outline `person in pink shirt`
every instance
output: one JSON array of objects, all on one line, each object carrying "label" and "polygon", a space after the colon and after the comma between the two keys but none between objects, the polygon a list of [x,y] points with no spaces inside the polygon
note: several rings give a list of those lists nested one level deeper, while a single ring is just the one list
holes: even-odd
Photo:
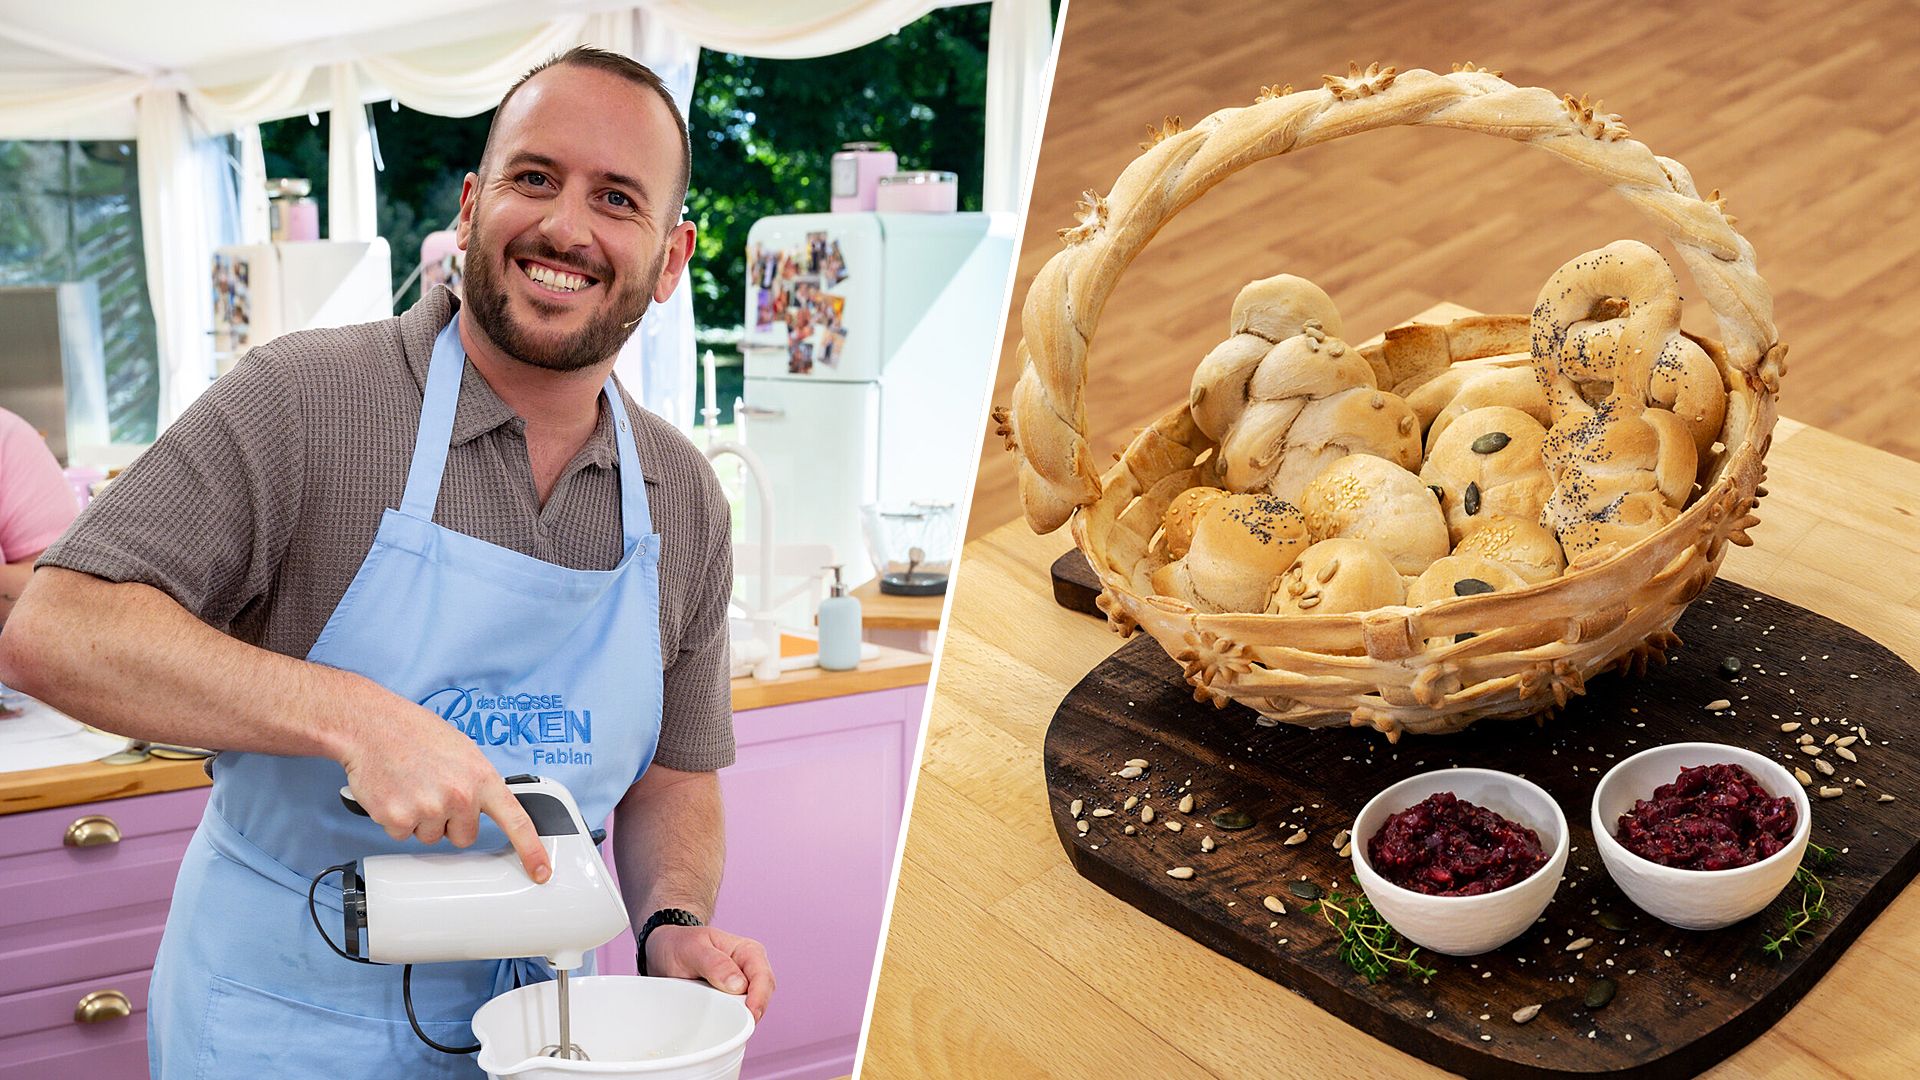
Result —
[{"label": "person in pink shirt", "polygon": [[41,435],[25,419],[0,407],[0,626],[4,624],[32,573],[34,561],[74,521],[79,511],[77,500],[60,467]]}]

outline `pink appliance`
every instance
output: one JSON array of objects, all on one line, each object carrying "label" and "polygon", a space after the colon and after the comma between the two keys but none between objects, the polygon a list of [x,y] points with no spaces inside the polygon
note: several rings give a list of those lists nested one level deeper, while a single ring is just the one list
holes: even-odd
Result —
[{"label": "pink appliance", "polygon": [[895,172],[898,166],[897,155],[877,142],[848,142],[831,159],[831,211],[837,213],[875,211],[878,191],[882,178]]}]

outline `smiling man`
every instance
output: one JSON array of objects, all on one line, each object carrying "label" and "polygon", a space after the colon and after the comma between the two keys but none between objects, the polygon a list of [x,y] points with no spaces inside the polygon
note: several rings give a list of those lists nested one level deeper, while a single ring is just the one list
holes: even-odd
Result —
[{"label": "smiling man", "polygon": [[[155,1077],[475,1076],[468,1019],[490,997],[548,972],[526,961],[435,964],[414,969],[405,1001],[400,973],[335,957],[307,913],[309,884],[337,863],[434,844],[511,843],[534,883],[550,877],[547,854],[502,777],[531,772],[564,782],[590,822],[613,816],[615,859],[647,974],[704,979],[764,1011],[774,980],[760,944],[708,926],[725,850],[716,770],[733,761],[725,613],[732,571],[727,507],[710,468],[680,433],[634,404],[610,375],[616,354],[650,303],[670,297],[694,247],[694,226],[678,219],[691,161],[686,127],[657,76],[624,56],[576,48],[528,74],[499,105],[478,171],[465,180],[458,234],[467,253],[466,304],[437,288],[395,320],[289,335],[257,350],[190,408],[44,556],[0,641],[0,678],[98,726],[142,739],[215,747],[211,803],[184,860],[149,996],[150,1053]],[[320,923],[339,925],[337,877],[319,885]],[[372,820],[341,807],[345,783]]]}]

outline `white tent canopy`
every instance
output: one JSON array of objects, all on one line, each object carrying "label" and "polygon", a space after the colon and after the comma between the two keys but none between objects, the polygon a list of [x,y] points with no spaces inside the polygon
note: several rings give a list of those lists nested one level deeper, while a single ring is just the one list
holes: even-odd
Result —
[{"label": "white tent canopy", "polygon": [[[330,112],[329,235],[336,240],[374,236],[374,168],[363,103],[392,99],[422,112],[459,117],[491,109],[514,80],[545,57],[584,42],[633,56],[658,71],[686,111],[700,48],[779,58],[818,56],[855,49],[953,2],[991,2],[984,201],[987,209],[1014,210],[1037,131],[1051,31],[1047,0],[549,0],[543,3],[472,0],[328,0],[324,3],[220,0],[54,4],[0,0],[0,139],[137,139],[147,273],[157,331],[164,427],[205,387],[213,374],[205,333],[211,320],[208,159],[194,145],[203,136],[238,133],[242,150],[243,238],[264,240],[266,211],[257,124],[320,110]],[[629,352],[654,352],[646,372],[684,372],[687,386],[647,398],[691,401],[692,301],[684,283],[675,301],[651,309]],[[645,383],[637,356],[631,384]]]}]

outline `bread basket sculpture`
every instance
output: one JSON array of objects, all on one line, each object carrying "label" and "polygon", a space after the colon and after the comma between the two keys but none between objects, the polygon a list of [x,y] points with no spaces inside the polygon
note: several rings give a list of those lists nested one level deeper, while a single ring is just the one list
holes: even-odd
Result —
[{"label": "bread basket sculpture", "polygon": [[[994,413],[1009,447],[1020,455],[1020,493],[1029,524],[1043,534],[1066,523],[1103,584],[1099,605],[1122,636],[1143,627],[1181,664],[1198,700],[1243,702],[1269,723],[1369,726],[1388,735],[1453,732],[1481,718],[1533,716],[1565,704],[1597,672],[1664,661],[1677,617],[1714,577],[1728,541],[1748,545],[1787,352],[1776,339],[1769,293],[1717,192],[1700,198],[1686,169],[1631,139],[1618,117],[1467,64],[1448,74],[1356,66],[1317,89],[1266,88],[1252,106],[1220,110],[1189,129],[1167,120],[1104,197],[1093,194],[1026,295],[1014,402]],[[1330,297],[1288,275],[1250,283],[1233,303],[1228,337],[1200,363],[1188,403],[1139,433],[1103,476],[1086,443],[1086,355],[1105,301],[1133,259],[1171,217],[1231,173],[1265,158],[1390,125],[1441,126],[1504,136],[1556,154],[1639,207],[1683,256],[1718,320],[1719,341],[1680,332],[1678,281],[1652,247],[1626,240],[1572,260],[1551,278],[1532,313],[1397,327],[1366,348],[1348,347]]]}]

